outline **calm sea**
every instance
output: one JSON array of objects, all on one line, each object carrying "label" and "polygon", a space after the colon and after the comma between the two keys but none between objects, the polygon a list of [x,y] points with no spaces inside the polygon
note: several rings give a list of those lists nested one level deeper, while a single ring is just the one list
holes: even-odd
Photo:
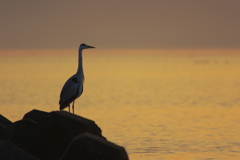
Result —
[{"label": "calm sea", "polygon": [[[84,57],[85,85],[83,94],[75,103],[75,113],[93,120],[101,127],[104,136],[113,142],[125,147],[131,160],[214,160],[240,160],[240,55],[228,55],[171,55],[165,54],[161,55],[155,54],[147,55],[105,54],[88,54],[85,50]],[[33,109],[48,111],[58,110],[59,94],[64,83],[77,70],[77,53],[67,55],[45,54],[41,55],[37,54],[16,56],[12,55],[0,55],[0,113],[13,121],[19,120],[27,112]]]}]

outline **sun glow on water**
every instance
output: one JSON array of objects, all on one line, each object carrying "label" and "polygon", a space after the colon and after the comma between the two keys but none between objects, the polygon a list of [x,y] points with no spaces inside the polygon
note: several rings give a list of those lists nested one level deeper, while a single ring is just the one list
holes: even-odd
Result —
[{"label": "sun glow on water", "polygon": [[[153,53],[149,55],[145,54],[138,55],[134,52],[129,55],[116,51],[119,54],[96,54],[97,50],[86,50],[84,54],[84,63],[85,83],[83,95],[75,102],[75,113],[93,120],[101,127],[103,133],[109,140],[125,147],[131,159],[147,159],[151,160],[164,159],[192,160],[197,159],[240,159],[240,154],[240,110],[239,106],[240,102],[240,59],[239,55],[213,54],[190,54],[178,55]],[[63,54],[59,55],[55,53],[50,54],[27,54],[19,56],[1,55],[0,62],[0,90],[1,114],[13,121],[19,120],[27,112],[33,109],[37,109],[47,111],[58,110],[59,94],[64,83],[77,69],[77,51],[69,51],[69,54]]]}]

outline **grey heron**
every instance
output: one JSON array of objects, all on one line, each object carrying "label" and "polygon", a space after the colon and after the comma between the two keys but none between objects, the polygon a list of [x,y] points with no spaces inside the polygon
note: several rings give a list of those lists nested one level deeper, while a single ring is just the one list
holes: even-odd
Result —
[{"label": "grey heron", "polygon": [[60,110],[61,110],[67,107],[68,107],[70,113],[70,105],[72,102],[72,110],[74,115],[74,101],[82,94],[83,90],[84,76],[82,60],[82,53],[83,49],[94,48],[96,48],[95,47],[87,45],[83,43],[79,46],[78,61],[78,68],[76,74],[75,74],[68,79],[65,83],[60,94],[60,102],[59,100]]}]

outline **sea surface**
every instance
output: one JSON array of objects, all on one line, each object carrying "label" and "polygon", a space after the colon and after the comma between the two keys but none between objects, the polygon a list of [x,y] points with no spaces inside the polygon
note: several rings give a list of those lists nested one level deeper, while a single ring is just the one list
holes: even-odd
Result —
[{"label": "sea surface", "polygon": [[[83,55],[85,79],[83,95],[75,103],[75,113],[84,117],[94,120],[102,130],[102,134],[110,141],[125,147],[131,160],[240,160],[240,55],[234,54],[207,54],[199,52],[195,54],[158,54],[158,51],[154,54],[125,54],[118,50],[118,54],[97,54],[87,54],[91,50],[86,50]],[[63,85],[68,78],[77,71],[77,52],[73,54],[39,54],[45,51],[38,51],[37,54],[18,55],[14,54],[0,54],[0,113],[12,121],[20,120],[25,113],[33,109],[48,111],[58,110],[59,94]],[[97,49],[93,51],[98,53]]]}]

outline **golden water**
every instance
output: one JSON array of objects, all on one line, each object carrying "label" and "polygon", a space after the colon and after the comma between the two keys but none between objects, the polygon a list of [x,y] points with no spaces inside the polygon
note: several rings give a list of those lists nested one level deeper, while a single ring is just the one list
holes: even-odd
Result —
[{"label": "golden water", "polygon": [[[84,54],[85,85],[83,95],[75,102],[75,113],[93,120],[101,127],[104,136],[113,142],[125,147],[131,160],[207,160],[211,159],[224,160],[240,160],[240,55],[153,55],[99,55],[89,54]],[[48,55],[27,55],[17,56],[1,55],[0,60],[0,113],[13,121],[21,119],[24,114],[33,109],[37,109],[47,111],[58,110],[59,94],[64,83],[76,71],[77,63],[77,54],[65,55]]]}]

